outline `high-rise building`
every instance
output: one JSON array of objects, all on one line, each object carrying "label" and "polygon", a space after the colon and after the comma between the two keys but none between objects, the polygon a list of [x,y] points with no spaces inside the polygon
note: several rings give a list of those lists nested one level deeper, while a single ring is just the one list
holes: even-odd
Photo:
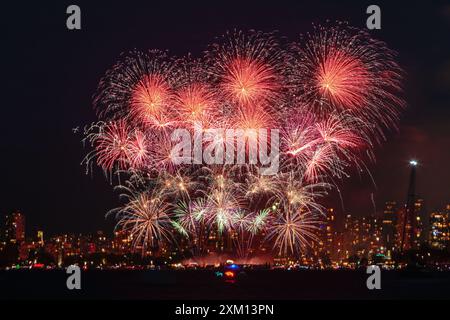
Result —
[{"label": "high-rise building", "polygon": [[346,254],[344,250],[344,233],[339,231],[335,231],[334,234],[334,238],[333,240],[334,244],[334,248],[332,256],[332,260],[334,261],[341,262],[346,259]]},{"label": "high-rise building", "polygon": [[15,243],[21,243],[25,241],[25,216],[19,212],[15,212],[5,216],[5,221],[4,238],[6,242]]},{"label": "high-rise building", "polygon": [[348,258],[353,255],[363,256],[365,253],[364,245],[365,223],[365,218],[358,218],[349,214],[345,216],[344,225],[344,245],[345,257]]},{"label": "high-rise building", "polygon": [[[404,222],[397,224],[397,245],[400,250],[403,243],[403,250],[418,249],[421,245],[426,240],[425,236],[424,227],[425,208],[423,199],[416,199],[412,206],[413,210],[412,213],[408,213],[410,209],[407,209],[406,206],[400,209],[398,213],[398,220]],[[406,213],[409,217],[405,218]],[[407,225],[404,225],[405,220]]]},{"label": "high-rise building", "polygon": [[121,255],[125,253],[130,251],[131,245],[131,240],[132,240],[129,232],[124,230],[119,230],[114,232],[114,236],[112,244],[113,248],[112,249],[115,254],[117,254]]},{"label": "high-rise building", "polygon": [[312,243],[312,251],[315,256],[319,258],[326,258],[335,261],[337,256],[335,256],[336,250],[335,246],[336,244],[336,236],[335,238],[336,230],[336,219],[335,212],[333,208],[328,208],[326,211],[326,215],[321,220],[318,235],[319,240],[318,243]]},{"label": "high-rise building", "polygon": [[377,254],[384,254],[385,252],[384,247],[382,243],[382,229],[383,223],[382,225],[383,220],[373,215],[368,217],[367,221],[368,225],[367,244],[368,253],[371,257]]},{"label": "high-rise building", "polygon": [[385,254],[388,258],[392,257],[392,253],[395,251],[396,237],[397,216],[398,210],[396,201],[387,201],[385,205],[383,212],[382,221],[382,242],[381,240],[382,245],[385,249]]},{"label": "high-rise building", "polygon": [[374,216],[354,217],[350,215],[346,215],[344,222],[344,233],[342,239],[343,244],[342,249],[344,253],[343,257],[348,258],[354,255],[361,257],[370,258],[374,255],[382,252],[382,219]]},{"label": "high-rise building", "polygon": [[349,214],[347,214],[344,219],[344,223],[343,242],[343,249],[345,258],[347,259],[352,255],[353,245],[353,236],[354,230],[352,224],[352,216]]},{"label": "high-rise building", "polygon": [[334,209],[330,207],[327,211],[326,220],[323,226],[323,237],[324,253],[329,257],[331,257],[334,248],[334,240],[333,242],[335,227],[335,216]]},{"label": "high-rise building", "polygon": [[430,225],[429,242],[431,247],[435,249],[443,249],[448,248],[450,241],[450,227],[449,214],[450,204],[445,210],[438,212],[432,212],[430,215]]}]

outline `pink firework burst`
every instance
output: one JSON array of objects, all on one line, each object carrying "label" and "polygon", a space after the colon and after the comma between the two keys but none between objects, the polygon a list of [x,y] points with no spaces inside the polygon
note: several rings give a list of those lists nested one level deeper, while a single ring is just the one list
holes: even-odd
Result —
[{"label": "pink firework burst", "polygon": [[283,70],[283,56],[284,52],[273,34],[252,31],[247,33],[241,32],[228,33],[216,43],[212,45],[207,54],[208,69],[213,81],[217,84],[221,94],[232,104],[240,108],[251,108],[256,104],[264,104],[265,107],[276,110],[282,105],[281,101],[283,96],[281,90],[284,85],[284,79],[282,75]]},{"label": "pink firework burst", "polygon": [[127,150],[127,157],[129,160],[131,167],[135,169],[142,169],[146,167],[149,163],[150,149],[146,135],[142,131],[136,130],[130,135],[129,142]]},{"label": "pink firework burst", "polygon": [[207,127],[214,122],[214,114],[215,114],[218,102],[213,91],[211,89],[208,84],[197,83],[193,83],[178,89],[174,105],[180,122],[189,124],[191,127],[194,123],[198,123],[203,126]]},{"label": "pink firework burst", "polygon": [[365,68],[362,61],[342,51],[331,48],[327,55],[318,61],[316,80],[316,85],[313,89],[329,103],[342,108],[355,108],[362,107],[365,102],[366,94],[370,80],[370,74]]},{"label": "pink firework burst", "polygon": [[112,171],[112,170],[116,164],[119,169],[125,169],[129,164],[128,157],[130,149],[129,129],[125,121],[121,120],[109,123],[103,127],[96,137],[94,142],[97,156],[97,164],[106,171]]},{"label": "pink firework burst", "polygon": [[356,117],[369,124],[370,130],[366,133],[371,133],[376,140],[384,137],[383,130],[396,128],[399,115],[405,104],[402,98],[402,91],[401,84],[403,73],[395,60],[395,53],[386,47],[384,42],[372,39],[367,32],[349,27],[342,23],[329,27],[319,26],[300,43],[291,45],[288,68],[290,87],[295,97],[315,113],[325,115],[330,112],[347,110]]},{"label": "pink firework burst", "polygon": [[170,121],[170,112],[174,98],[174,94],[167,81],[162,75],[156,74],[144,76],[138,83],[132,91],[130,105],[130,111],[131,117],[147,125],[159,127],[167,126]]}]

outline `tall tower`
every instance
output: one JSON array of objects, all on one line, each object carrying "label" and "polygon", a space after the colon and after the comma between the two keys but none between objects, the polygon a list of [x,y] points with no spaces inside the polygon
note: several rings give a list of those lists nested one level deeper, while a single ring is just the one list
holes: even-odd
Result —
[{"label": "tall tower", "polygon": [[416,168],[419,163],[415,160],[411,160],[409,163],[411,168],[406,202],[404,212],[402,224],[402,237],[400,250],[403,252],[405,247],[413,248],[413,243],[415,236],[415,225],[416,221],[415,217],[415,206],[416,192],[415,188],[416,182]]}]

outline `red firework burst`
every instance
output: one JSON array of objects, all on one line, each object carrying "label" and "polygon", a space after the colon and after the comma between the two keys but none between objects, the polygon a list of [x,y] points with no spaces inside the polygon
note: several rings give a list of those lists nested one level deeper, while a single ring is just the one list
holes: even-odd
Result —
[{"label": "red firework burst", "polygon": [[261,108],[255,108],[251,109],[248,109],[238,113],[234,118],[233,125],[234,129],[253,130],[264,129],[268,129],[272,128],[274,123],[274,119],[266,112]]},{"label": "red firework burst", "polygon": [[[153,135],[151,140],[152,148],[151,156],[152,162],[151,166],[157,170],[170,172],[174,172],[177,165],[174,161],[174,147],[178,142],[173,141],[169,135],[163,132]],[[190,145],[186,145],[185,148],[189,148]],[[191,143],[191,141],[188,142]]]},{"label": "red firework burst", "polygon": [[155,74],[153,75],[148,75],[143,77],[135,87],[132,92],[130,104],[130,112],[132,117],[137,119],[148,125],[157,126],[165,126],[170,122],[169,111],[174,100],[174,95],[169,85],[162,75]]},{"label": "red firework burst", "polygon": [[95,145],[97,156],[97,164],[105,170],[110,172],[116,164],[119,169],[125,169],[129,165],[128,158],[130,145],[130,141],[128,136],[129,130],[125,121],[119,119],[119,121],[108,123],[97,136],[95,140]]},{"label": "red firework burst", "polygon": [[193,83],[179,89],[176,94],[175,105],[180,122],[186,122],[190,124],[197,122],[203,125],[207,125],[212,121],[217,103],[215,96],[211,89],[207,85],[199,83]]},{"label": "red firework burst", "polygon": [[[353,118],[343,115],[340,116],[333,114],[322,121],[318,122],[315,126],[323,142],[333,144],[343,149],[354,149],[362,147],[369,144],[368,138],[364,136],[364,128],[366,124],[360,121],[355,122]],[[359,128],[363,131],[358,132]]]},{"label": "red firework burst", "polygon": [[291,45],[289,62],[287,66],[291,85],[290,89],[297,100],[306,105],[308,109],[324,117],[334,112],[350,111],[354,117],[372,125],[366,127],[366,133],[370,133],[377,141],[384,137],[383,133],[384,129],[396,128],[399,114],[405,105],[401,97],[401,90],[402,71],[394,59],[395,53],[386,47],[385,43],[372,39],[367,32],[352,28],[342,24],[331,27],[318,26],[313,33],[307,35],[303,43]]},{"label": "red firework burst", "polygon": [[209,73],[213,76],[212,79],[217,85],[219,92],[227,100],[239,108],[250,108],[254,105],[263,103],[265,107],[275,109],[283,104],[280,101],[283,96],[280,91],[283,86],[283,56],[284,52],[280,47],[276,39],[273,34],[268,34],[253,31],[247,33],[239,32],[229,33],[225,36],[217,43],[213,45],[207,53],[207,61]]},{"label": "red firework burst", "polygon": [[94,100],[94,106],[100,118],[108,121],[132,117],[135,120],[144,123],[165,111],[170,99],[172,85],[175,80],[174,63],[173,59],[168,57],[167,53],[159,50],[151,50],[146,52],[133,51],[122,57],[106,74],[100,81]]},{"label": "red firework burst", "polygon": [[149,161],[150,152],[147,137],[143,132],[139,131],[135,131],[129,139],[129,144],[127,150],[127,157],[129,160],[131,167],[137,169],[141,169],[148,165]]},{"label": "red firework burst", "polygon": [[316,80],[317,84],[316,90],[331,104],[344,108],[354,108],[363,107],[370,82],[370,75],[364,67],[360,60],[349,55],[344,52],[337,50],[332,50],[318,65],[317,76]]},{"label": "red firework burst", "polygon": [[275,75],[273,68],[261,61],[251,59],[242,57],[237,57],[226,65],[226,70],[222,78],[220,86],[229,97],[241,106],[248,106],[265,100],[276,93],[280,86]]},{"label": "red firework burst", "polygon": [[304,173],[306,178],[311,182],[315,182],[319,181],[322,176],[329,172],[332,173],[337,164],[340,164],[336,160],[336,155],[334,151],[330,145],[323,145],[313,151],[311,156],[308,160],[306,164],[306,169]]}]

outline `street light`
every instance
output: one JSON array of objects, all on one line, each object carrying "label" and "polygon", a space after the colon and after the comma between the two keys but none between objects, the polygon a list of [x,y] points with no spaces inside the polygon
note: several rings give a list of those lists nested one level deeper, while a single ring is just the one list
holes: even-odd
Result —
[{"label": "street light", "polygon": [[416,160],[410,160],[409,164],[413,166],[417,166],[418,165],[418,161]]}]

